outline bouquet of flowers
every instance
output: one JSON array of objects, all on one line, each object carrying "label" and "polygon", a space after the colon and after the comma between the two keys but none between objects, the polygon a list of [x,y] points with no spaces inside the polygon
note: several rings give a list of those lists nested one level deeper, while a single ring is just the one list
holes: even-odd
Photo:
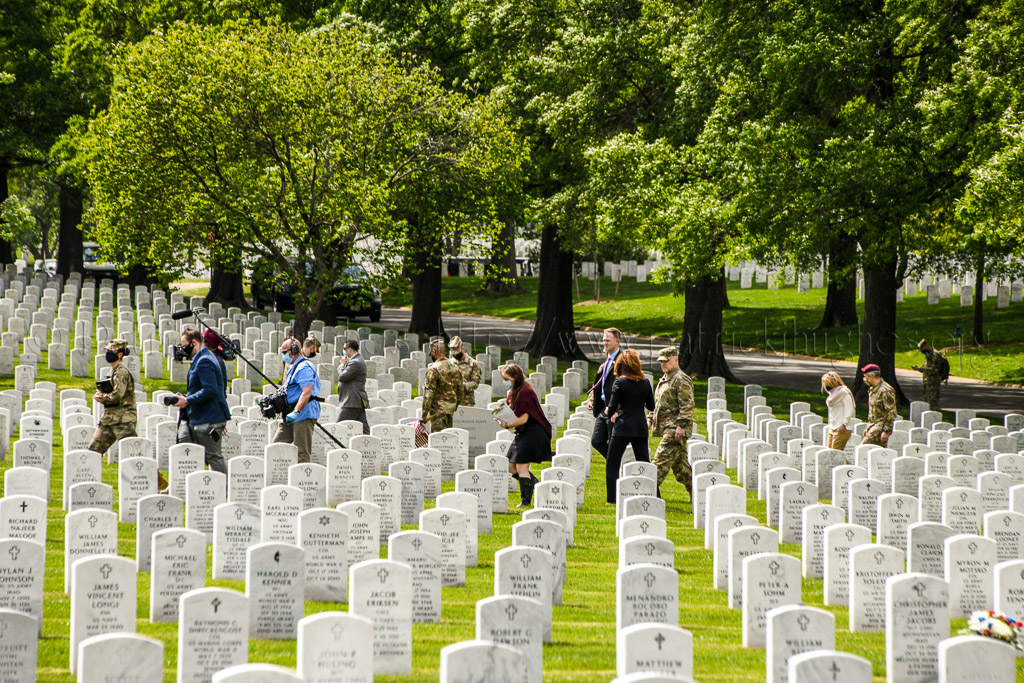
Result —
[{"label": "bouquet of flowers", "polygon": [[968,620],[968,633],[974,633],[984,636],[995,638],[1007,643],[1018,650],[1024,650],[1024,636],[1022,632],[1024,624],[1020,621],[1006,615],[991,610],[974,612]]}]

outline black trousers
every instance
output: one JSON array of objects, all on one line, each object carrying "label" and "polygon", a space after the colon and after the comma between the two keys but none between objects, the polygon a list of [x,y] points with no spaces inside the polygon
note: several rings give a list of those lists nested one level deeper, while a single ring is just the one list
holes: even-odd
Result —
[{"label": "black trousers", "polygon": [[647,435],[641,436],[613,436],[610,441],[606,458],[606,480],[607,502],[616,503],[616,483],[618,479],[621,462],[627,444],[631,444],[637,461],[644,462],[650,462],[649,444]]},{"label": "black trousers", "polygon": [[592,435],[591,445],[601,456],[607,458],[612,425],[607,415],[603,411],[597,415]]}]

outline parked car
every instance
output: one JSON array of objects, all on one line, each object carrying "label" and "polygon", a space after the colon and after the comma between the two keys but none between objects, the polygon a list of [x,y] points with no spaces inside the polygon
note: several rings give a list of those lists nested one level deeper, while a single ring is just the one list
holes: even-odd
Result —
[{"label": "parked car", "polygon": [[[344,269],[336,282],[332,299],[328,304],[335,317],[352,319],[358,317],[366,317],[372,322],[377,322],[381,319],[382,301],[379,290],[370,282],[368,274],[362,266],[353,265]],[[272,267],[254,268],[252,282],[252,294],[255,308],[262,308],[270,304],[276,312],[294,311],[293,287],[280,284],[281,277],[275,277]]]},{"label": "parked car", "polygon": [[107,279],[117,280],[119,276],[117,268],[114,264],[100,261],[100,247],[97,243],[91,242],[85,242],[83,245],[83,255],[84,277],[98,280]]}]

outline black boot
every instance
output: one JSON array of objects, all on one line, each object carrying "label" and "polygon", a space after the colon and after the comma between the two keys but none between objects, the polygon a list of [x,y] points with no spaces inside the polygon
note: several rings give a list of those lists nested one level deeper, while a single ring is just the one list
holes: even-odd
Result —
[{"label": "black boot", "polygon": [[518,477],[521,496],[521,503],[516,506],[519,508],[531,506],[534,488],[534,484],[532,480],[524,477]]},{"label": "black boot", "polygon": [[534,475],[532,471],[529,472],[532,484],[536,485],[540,480]]}]

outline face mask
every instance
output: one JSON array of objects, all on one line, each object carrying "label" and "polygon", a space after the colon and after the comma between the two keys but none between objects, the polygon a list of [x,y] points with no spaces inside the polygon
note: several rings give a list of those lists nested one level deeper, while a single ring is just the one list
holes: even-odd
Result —
[{"label": "face mask", "polygon": [[195,354],[195,348],[193,343],[183,347],[187,354],[189,359],[191,360]]},{"label": "face mask", "polygon": [[455,353],[454,358],[458,360],[462,360],[464,356],[464,352],[460,352],[456,354]]},{"label": "face mask", "polygon": [[106,362],[113,363],[118,360],[118,353],[114,351],[106,350],[105,355]]},{"label": "face mask", "polygon": [[511,388],[513,384],[513,382],[512,381],[507,379],[503,379],[503,385],[507,388]]},{"label": "face mask", "polygon": [[291,360],[289,354],[286,352],[282,352],[282,359],[285,365],[286,364],[290,364]]}]

